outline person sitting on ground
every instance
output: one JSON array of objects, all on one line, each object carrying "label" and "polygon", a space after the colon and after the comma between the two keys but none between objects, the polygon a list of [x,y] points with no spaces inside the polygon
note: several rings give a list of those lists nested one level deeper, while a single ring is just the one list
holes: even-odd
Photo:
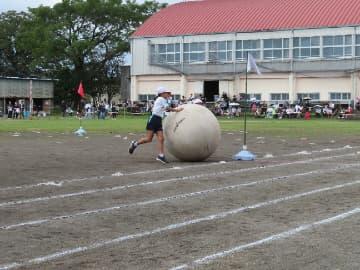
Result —
[{"label": "person sitting on ground", "polygon": [[296,104],[294,110],[294,111],[296,114],[296,118],[301,118],[302,116],[303,108],[304,107],[299,104]]},{"label": "person sitting on ground", "polygon": [[272,107],[268,107],[266,113],[266,118],[273,118],[274,114],[274,109]]},{"label": "person sitting on ground", "polygon": [[194,95],[191,93],[187,100],[188,103],[191,103],[194,98]]},{"label": "person sitting on ground", "polygon": [[345,114],[352,114],[353,112],[353,108],[349,105],[347,109],[345,110]]},{"label": "person sitting on ground", "polygon": [[276,110],[275,111],[275,115],[276,115],[278,119],[280,119],[284,118],[285,112],[286,114],[286,109],[282,106],[278,106]]},{"label": "person sitting on ground", "polygon": [[255,113],[255,117],[258,118],[263,117],[266,115],[262,114],[262,110],[259,106],[259,109],[258,107]]},{"label": "person sitting on ground", "polygon": [[73,116],[73,111],[71,107],[67,107],[66,112],[67,115],[72,116]]},{"label": "person sitting on ground", "polygon": [[324,117],[325,115],[327,118],[331,118],[333,114],[332,109],[327,105],[326,104],[323,110]]},{"label": "person sitting on ground", "polygon": [[322,117],[322,111],[321,106],[315,106],[315,116],[319,118]]},{"label": "person sitting on ground", "polygon": [[252,114],[255,116],[257,110],[257,106],[256,102],[253,102],[250,106]]},{"label": "person sitting on ground", "polygon": [[288,118],[292,118],[292,115],[294,111],[293,110],[291,107],[288,107],[286,110],[286,117]]},{"label": "person sitting on ground", "polygon": [[345,111],[341,112],[339,116],[340,116],[340,118],[350,119],[352,116],[353,112],[353,108],[349,105],[347,109]]}]

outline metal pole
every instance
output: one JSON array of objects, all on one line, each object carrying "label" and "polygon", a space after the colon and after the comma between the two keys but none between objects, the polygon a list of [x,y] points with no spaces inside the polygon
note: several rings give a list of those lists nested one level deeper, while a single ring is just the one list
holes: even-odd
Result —
[{"label": "metal pole", "polygon": [[247,110],[246,112],[248,100],[247,95],[247,90],[248,72],[248,68],[249,58],[248,51],[246,55],[247,59],[246,61],[245,80],[245,103],[244,124],[244,139],[243,150],[233,156],[233,159],[238,160],[254,160],[256,156],[247,150],[246,140],[247,136]]},{"label": "metal pole", "polygon": [[246,59],[245,76],[245,104],[244,121],[244,137],[243,150],[247,150],[247,141],[246,143],[247,135],[247,106],[248,102],[247,93],[247,89],[248,73],[247,69],[248,65],[248,53],[247,51],[246,57],[247,61]]},{"label": "metal pole", "polygon": [[32,116],[33,104],[33,100],[32,95],[33,95],[32,91],[33,89],[32,80],[30,80],[29,93],[29,118]]}]

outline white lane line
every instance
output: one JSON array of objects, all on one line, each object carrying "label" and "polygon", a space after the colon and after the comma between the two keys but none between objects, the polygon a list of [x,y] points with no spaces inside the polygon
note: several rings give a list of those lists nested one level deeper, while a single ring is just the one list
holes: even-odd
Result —
[{"label": "white lane line", "polygon": [[170,270],[175,270],[192,269],[200,265],[208,264],[214,261],[236,253],[242,252],[243,250],[273,242],[279,240],[288,238],[298,234],[307,230],[313,229],[322,225],[330,224],[334,222],[343,220],[352,216],[360,213],[360,208],[356,208],[347,212],[339,214],[335,216],[315,222],[302,225],[293,229],[279,233],[280,234],[274,234],[268,237],[252,242],[242,245],[237,246],[228,250],[223,251],[215,253],[193,261],[192,263],[186,264],[171,268]]},{"label": "white lane line", "polygon": [[327,148],[320,150],[307,151],[303,151],[295,153],[286,154],[282,155],[285,157],[290,156],[309,155],[316,153],[320,153],[336,151],[347,149],[352,149],[359,148],[359,146],[355,146],[345,145],[344,147],[336,148]]},{"label": "white lane line", "polygon": [[[190,165],[179,167],[175,167],[159,169],[151,170],[139,171],[124,173],[120,172],[116,172],[111,175],[103,176],[97,176],[80,178],[60,180],[53,180],[39,183],[35,184],[30,184],[10,187],[0,188],[0,192],[4,191],[37,188],[37,187],[46,186],[61,187],[66,184],[76,182],[87,181],[91,181],[102,180],[108,178],[128,176],[135,175],[150,174],[154,173],[167,172],[174,170],[182,170],[192,168],[198,168],[219,165],[227,164],[238,163],[238,161],[229,161],[225,162],[222,161],[209,163],[204,164]],[[352,148],[353,149],[360,148],[360,146],[347,146],[349,145],[343,147],[337,148],[319,150],[315,150],[307,153],[319,153],[339,151]],[[301,155],[299,151],[298,153],[293,153],[280,155],[280,157],[293,156],[297,156]],[[269,159],[265,157],[263,158],[259,158],[256,160],[264,160]]]},{"label": "white lane line", "polygon": [[191,168],[205,167],[217,165],[222,165],[225,163],[219,162],[213,162],[211,163],[201,164],[195,165],[191,165],[179,167],[175,167],[159,169],[152,170],[138,171],[126,173],[116,172],[110,175],[102,176],[97,176],[80,178],[60,180],[43,182],[35,184],[16,186],[10,187],[0,188],[0,192],[3,191],[14,190],[29,189],[44,186],[51,186],[60,187],[66,184],[76,182],[96,180],[101,180],[106,178],[110,178],[137,175],[156,173],[167,172],[174,170],[179,170]]},{"label": "white lane line", "polygon": [[190,220],[179,223],[168,225],[164,227],[159,227],[153,230],[145,231],[139,233],[122,236],[112,239],[96,242],[90,245],[67,249],[43,256],[20,262],[14,262],[4,265],[0,265],[0,270],[11,269],[47,262],[67,256],[107,246],[134,239],[136,239],[152,235],[158,234],[203,222],[223,219],[229,216],[238,214],[245,211],[259,208],[277,204],[278,203],[295,199],[323,192],[335,190],[360,184],[360,180],[339,185],[332,186],[292,195],[243,207],[210,215],[200,218]]},{"label": "white lane line", "polygon": [[26,204],[47,201],[57,199],[61,199],[80,196],[90,195],[95,193],[104,192],[109,192],[127,189],[143,186],[155,185],[172,182],[183,181],[189,181],[202,178],[206,178],[213,177],[238,173],[249,171],[271,168],[293,165],[298,164],[311,163],[315,161],[327,160],[329,159],[340,158],[359,155],[360,151],[356,153],[351,153],[342,155],[334,156],[330,156],[317,158],[284,163],[268,165],[269,166],[259,166],[253,167],[234,170],[220,171],[219,172],[202,174],[181,177],[177,177],[163,180],[142,182],[141,183],[126,185],[117,186],[106,188],[99,189],[95,189],[72,193],[41,197],[15,201],[11,201],[0,203],[0,207],[4,207],[22,204]]},{"label": "white lane line", "polygon": [[189,193],[173,195],[173,196],[158,198],[146,201],[139,202],[127,204],[121,204],[106,208],[95,209],[76,213],[70,215],[66,215],[43,218],[36,220],[27,221],[22,223],[1,226],[0,230],[7,230],[14,229],[25,226],[38,225],[46,223],[53,221],[92,215],[97,214],[109,212],[121,209],[142,206],[176,200],[199,196],[204,196],[212,193],[235,189],[239,189],[242,187],[252,186],[266,183],[271,182],[285,181],[287,179],[295,177],[306,176],[314,174],[328,173],[343,169],[347,169],[352,167],[356,167],[360,166],[359,162],[354,164],[344,164],[340,166],[330,169],[323,169],[311,171],[303,173],[294,174],[274,177],[256,181],[234,185],[226,186],[218,188],[205,190]]}]

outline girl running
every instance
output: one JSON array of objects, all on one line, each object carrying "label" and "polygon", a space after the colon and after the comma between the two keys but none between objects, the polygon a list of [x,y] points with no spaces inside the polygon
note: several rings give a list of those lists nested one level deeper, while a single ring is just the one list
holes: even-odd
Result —
[{"label": "girl running", "polygon": [[148,120],[146,128],[147,132],[145,137],[137,141],[132,141],[129,147],[129,153],[132,154],[138,146],[145,143],[150,143],[152,140],[155,133],[158,141],[158,149],[159,153],[156,160],[164,163],[168,163],[165,157],[164,152],[164,138],[162,124],[162,120],[164,117],[166,112],[170,111],[179,112],[184,109],[180,107],[175,108],[171,108],[169,105],[168,100],[171,96],[171,91],[170,91],[163,87],[159,87],[157,90],[158,97],[157,98],[152,109],[152,114],[149,120]]}]

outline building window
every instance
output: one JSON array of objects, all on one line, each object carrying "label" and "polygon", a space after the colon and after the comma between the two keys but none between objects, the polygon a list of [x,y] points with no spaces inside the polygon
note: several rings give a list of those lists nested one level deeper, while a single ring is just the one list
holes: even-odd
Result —
[{"label": "building window", "polygon": [[184,43],[184,50],[183,54],[184,62],[186,63],[205,62],[205,43],[203,42],[195,42],[193,43]]},{"label": "building window", "polygon": [[245,61],[246,61],[247,52],[251,54],[255,59],[260,59],[261,45],[260,40],[237,40],[236,43],[236,60]]},{"label": "building window", "polygon": [[247,100],[254,101],[252,100],[261,101],[261,94],[253,93],[249,93],[251,94],[247,94]]},{"label": "building window", "polygon": [[209,42],[209,50],[208,61],[211,62],[228,62],[232,61],[232,41],[216,41],[212,42]]},{"label": "building window", "polygon": [[298,93],[297,95],[297,99],[299,100],[303,100],[307,98],[309,98],[313,101],[319,101],[320,99],[320,93],[316,92],[314,93]]},{"label": "building window", "polygon": [[152,63],[176,64],[180,63],[180,43],[175,43],[171,44],[155,44],[151,45],[151,59]]},{"label": "building window", "polygon": [[289,58],[289,40],[288,38],[285,38],[281,39],[265,39],[264,42],[264,59],[285,59]]},{"label": "building window", "polygon": [[330,100],[333,101],[350,101],[351,99],[351,93],[347,92],[343,93],[345,92],[330,92]]},{"label": "building window", "polygon": [[155,100],[155,95],[151,94],[142,94],[138,95],[138,100],[141,101],[151,101]]},{"label": "building window", "polygon": [[324,36],[323,39],[323,57],[326,58],[338,58],[351,57],[352,55],[352,35],[339,35],[337,36]]},{"label": "building window", "polygon": [[174,43],[176,44],[160,44],[158,45],[158,49],[159,59],[164,60],[165,63],[173,64],[176,63],[180,63],[180,44],[178,43]]},{"label": "building window", "polygon": [[287,93],[271,93],[270,96],[270,100],[271,102],[276,104],[286,102],[289,100],[289,94]]},{"label": "building window", "polygon": [[150,59],[152,60],[150,60],[152,64],[155,63],[157,63],[156,47],[156,46],[157,45],[153,44],[150,47]]},{"label": "building window", "polygon": [[360,35],[356,35],[355,42],[355,56],[360,57]]},{"label": "building window", "polygon": [[293,49],[294,57],[295,58],[300,59],[321,57],[320,56],[320,39],[319,35],[314,37],[294,37],[293,42],[294,51]]}]

